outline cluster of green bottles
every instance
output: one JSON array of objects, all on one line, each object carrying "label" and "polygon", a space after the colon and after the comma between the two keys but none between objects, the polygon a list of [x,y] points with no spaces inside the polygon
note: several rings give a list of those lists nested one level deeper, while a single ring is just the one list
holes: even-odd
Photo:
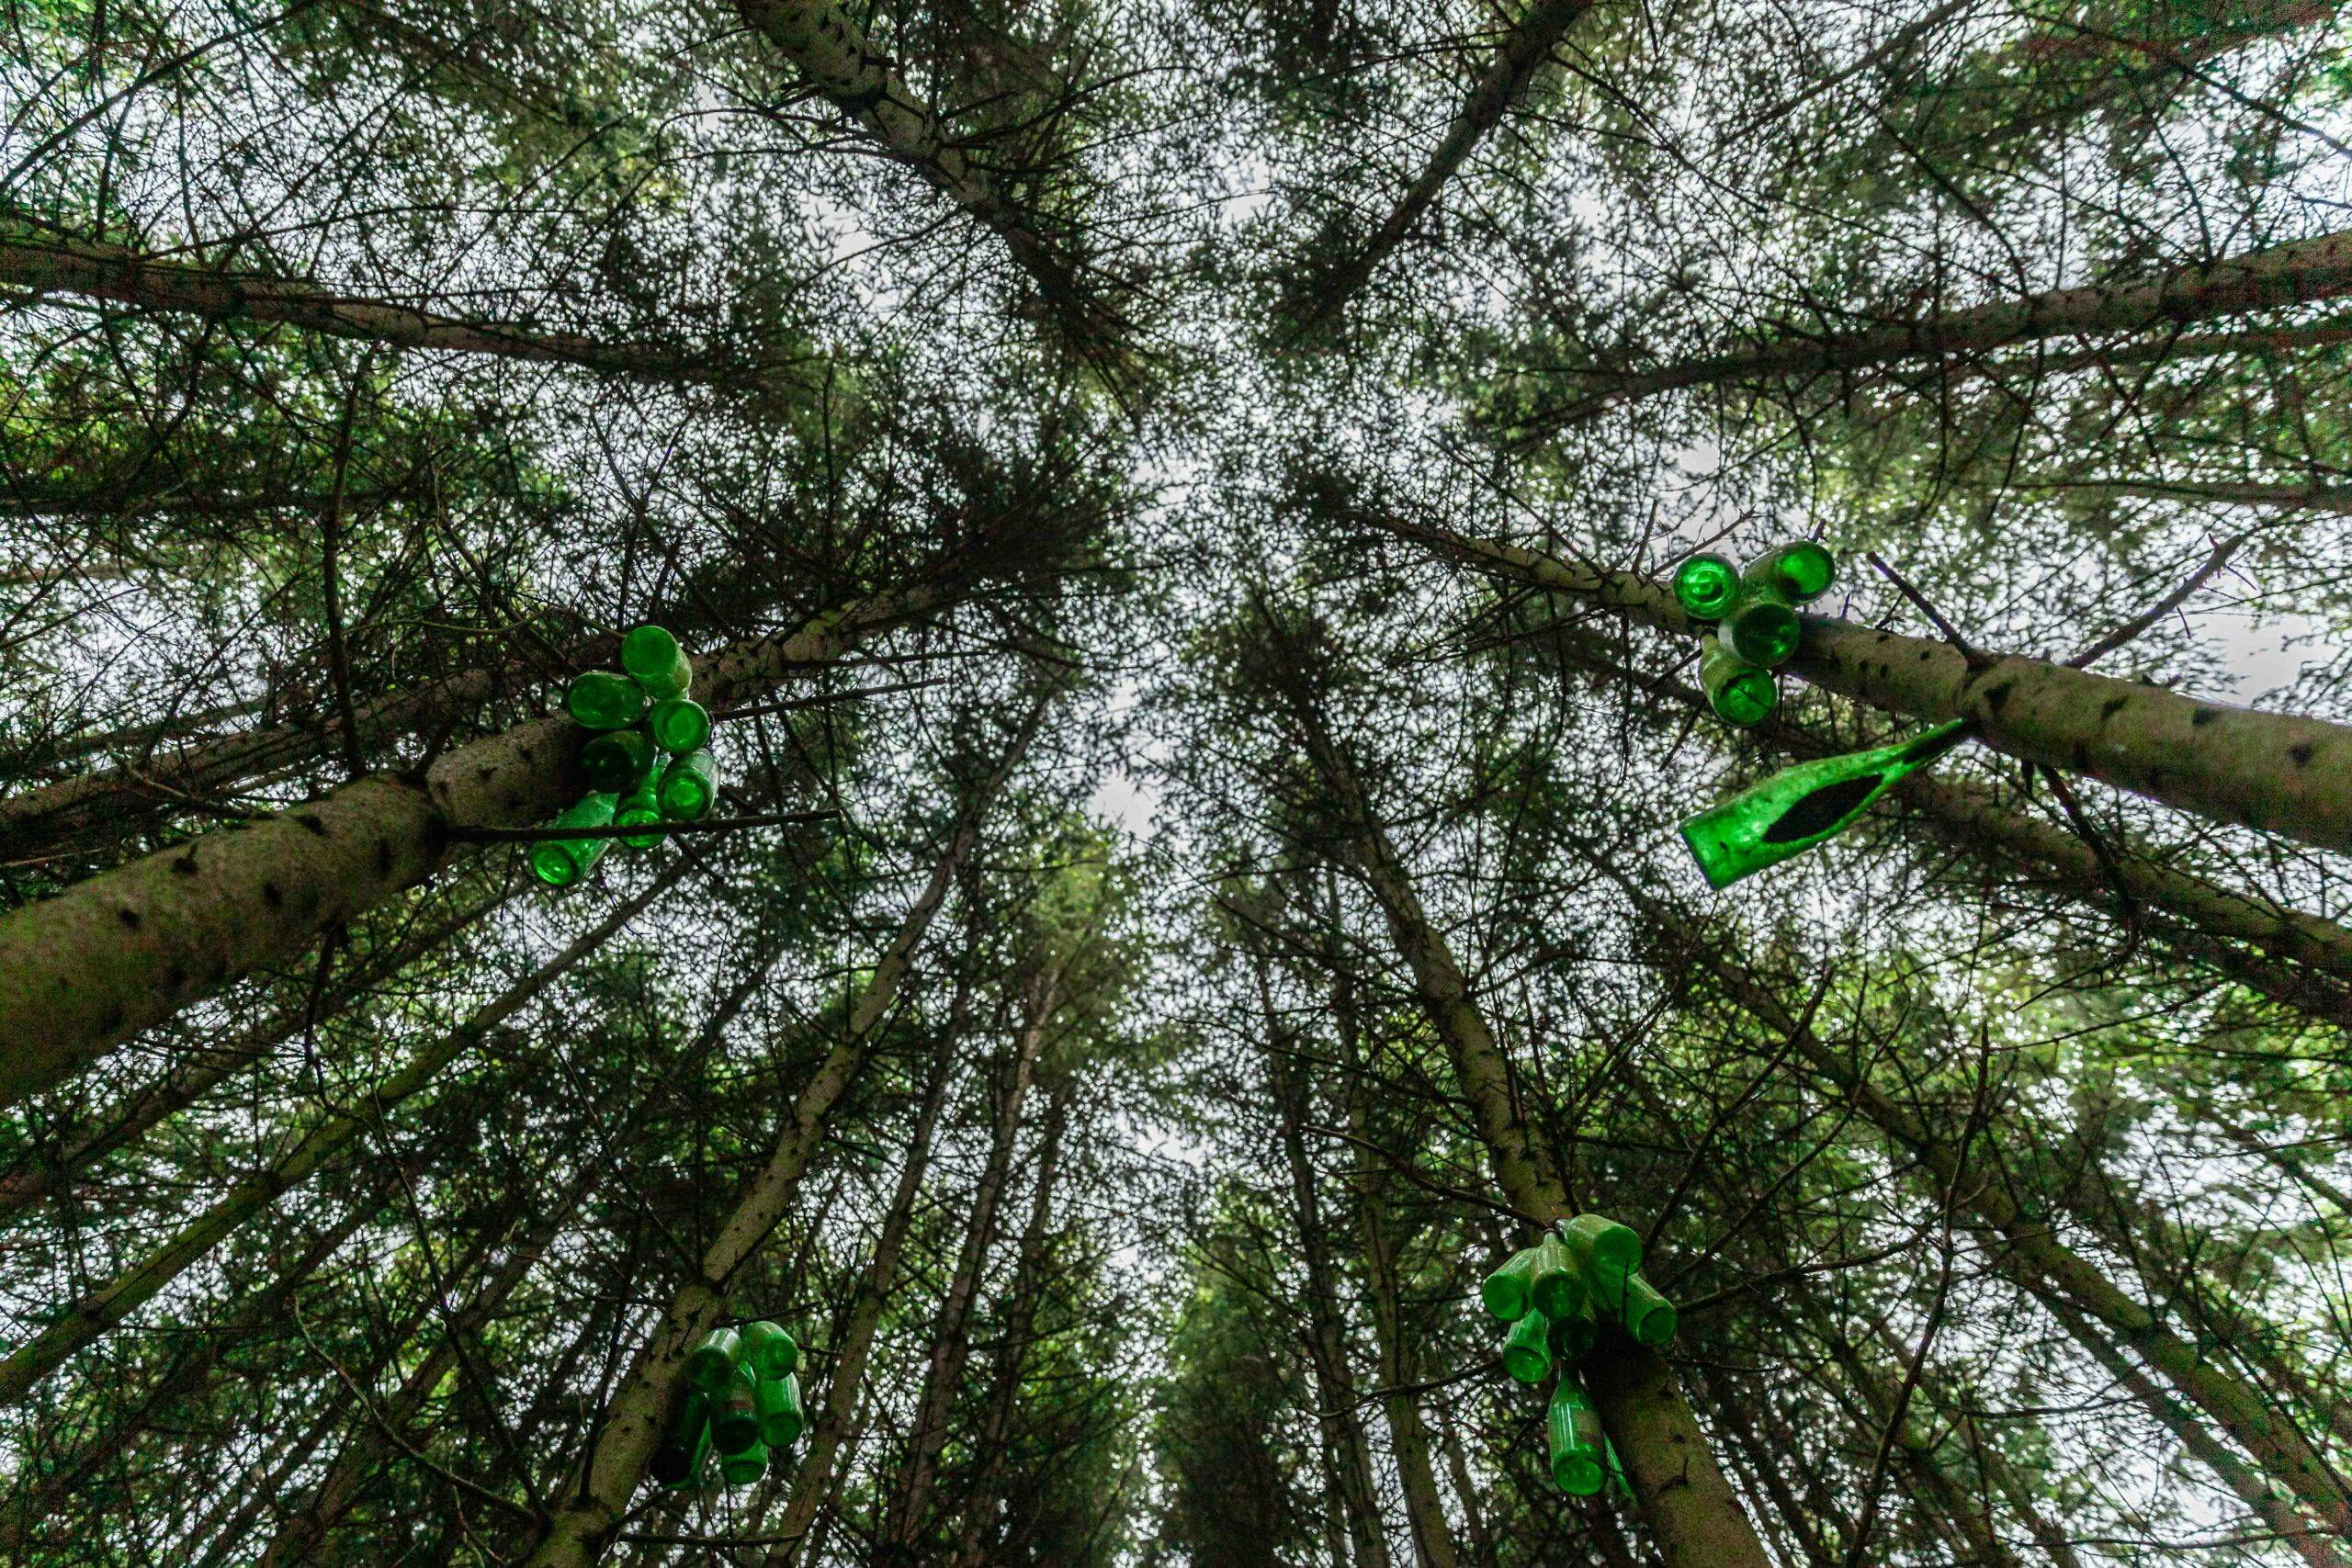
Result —
[{"label": "cluster of green bottles", "polygon": [[764,1319],[739,1328],[719,1328],[707,1335],[688,1356],[679,1401],[649,1467],[655,1481],[681,1487],[699,1481],[710,1450],[717,1450],[721,1478],[730,1487],[753,1483],[766,1472],[772,1456],[792,1446],[805,1427],[805,1419],[797,1372],[800,1350],[787,1330]]},{"label": "cluster of green bottles", "polygon": [[1712,626],[1702,637],[1701,682],[1713,710],[1727,722],[1745,727],[1758,724],[1776,708],[1780,695],[1774,671],[1795,653],[1803,633],[1795,607],[1822,596],[1836,579],[1835,558],[1826,548],[1815,541],[1794,541],[1779,546],[1741,570],[1724,556],[1705,552],[1687,558],[1677,569],[1671,585],[1677,600],[1692,619]]},{"label": "cluster of green bottles", "polygon": [[1561,1224],[1491,1273],[1481,1287],[1484,1304],[1496,1318],[1511,1325],[1501,1354],[1506,1371],[1516,1381],[1536,1387],[1557,1372],[1547,1412],[1550,1470],[1556,1483],[1570,1495],[1595,1495],[1611,1480],[1623,1491],[1623,1474],[1577,1369],[1607,1324],[1613,1324],[1636,1343],[1653,1348],[1672,1337],[1678,1325],[1675,1307],[1638,1274],[1642,1241],[1632,1229],[1598,1214],[1582,1214]]},{"label": "cluster of green bottles", "polygon": [[[716,763],[707,746],[711,726],[710,715],[692,696],[692,663],[667,628],[646,624],[628,632],[621,644],[622,672],[594,669],[576,677],[566,691],[565,705],[571,717],[592,733],[580,757],[590,790],[554,820],[557,828],[598,828],[697,820],[709,812],[718,789]],[[553,887],[564,887],[582,879],[614,840],[611,837],[548,838],[533,843],[530,859],[535,875]],[[620,834],[618,841],[634,849],[658,843],[662,834]]]}]

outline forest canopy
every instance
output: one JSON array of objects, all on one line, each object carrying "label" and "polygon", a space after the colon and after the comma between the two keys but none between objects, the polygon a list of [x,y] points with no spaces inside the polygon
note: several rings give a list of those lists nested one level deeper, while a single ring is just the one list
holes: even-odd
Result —
[{"label": "forest canopy", "polygon": [[747,0],[549,7],[516,0],[17,0],[0,13],[0,1562],[1100,1567],[1693,1568],[2352,1563],[2352,38],[2336,0]]}]

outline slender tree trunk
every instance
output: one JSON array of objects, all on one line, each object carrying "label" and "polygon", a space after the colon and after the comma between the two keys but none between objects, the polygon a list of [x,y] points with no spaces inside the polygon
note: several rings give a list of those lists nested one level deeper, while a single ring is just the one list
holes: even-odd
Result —
[{"label": "slender tree trunk", "polygon": [[[1509,1066],[1469,994],[1467,983],[1441,934],[1430,925],[1351,766],[1333,743],[1311,698],[1295,688],[1283,693],[1303,732],[1306,753],[1352,835],[1355,859],[1386,915],[1393,941],[1414,975],[1418,997],[1448,1051],[1457,1082],[1509,1201],[1530,1222],[1544,1225],[1574,1216],[1549,1150],[1531,1139],[1518,1107]],[[1587,1358],[1583,1371],[1606,1430],[1616,1448],[1637,1502],[1669,1568],[1764,1568],[1768,1559],[1738,1500],[1732,1492],[1665,1360],[1619,1335]]]},{"label": "slender tree trunk", "polygon": [[1847,373],[1900,359],[1975,355],[2055,337],[2132,333],[2302,304],[2352,293],[2352,234],[2330,233],[2233,257],[2182,266],[2155,279],[2049,290],[2018,299],[1797,337],[1645,370],[1566,371],[1581,389],[1539,417],[1539,428],[1550,430],[1589,416],[1612,404],[1680,388]]},{"label": "slender tree trunk", "polygon": [[1037,974],[1024,988],[1023,1013],[1012,1049],[996,1087],[989,1156],[972,1198],[969,1217],[956,1263],[936,1320],[922,1394],[876,1552],[878,1562],[913,1562],[924,1553],[938,1464],[956,1409],[964,1397],[964,1376],[968,1359],[970,1319],[996,1231],[998,1214],[1035,1064],[1062,1002],[1060,972]]},{"label": "slender tree trunk", "polygon": [[357,1096],[350,1109],[332,1111],[266,1169],[243,1180],[166,1243],[57,1317],[0,1363],[0,1406],[14,1404],[68,1358],[154,1296],[245,1222],[335,1161],[395,1107],[424,1088],[460,1055],[472,1049],[679,880],[691,866],[680,859],[548,963],[480,1009],[468,1021],[423,1051],[392,1077]]},{"label": "slender tree trunk", "polygon": [[[894,1195],[842,1333],[836,1337],[825,1398],[797,1468],[784,1514],[773,1533],[779,1538],[767,1555],[766,1568],[795,1568],[814,1517],[830,1493],[836,1459],[856,1419],[865,1367],[881,1315],[897,1279],[900,1254],[921,1191],[961,1031],[952,1025],[934,1055]],[[961,981],[955,1016],[962,1012]]]},{"label": "slender tree trunk", "polygon": [[2041,491],[2092,490],[2142,498],[2201,502],[2291,511],[2319,511],[2338,514],[2352,514],[2352,487],[2311,483],[2295,485],[2212,480],[2154,481],[2110,478],[2013,481],[2018,489]]},{"label": "slender tree trunk", "polygon": [[214,321],[243,320],[286,323],[311,332],[376,344],[580,366],[594,370],[660,381],[761,379],[789,366],[728,365],[717,356],[694,356],[646,345],[608,344],[577,334],[460,320],[395,303],[357,298],[311,282],[146,256],[128,247],[8,222],[0,226],[0,281],[32,289],[38,294],[74,294],[152,309],[191,313]]},{"label": "slender tree trunk", "polygon": [[[568,716],[534,720],[442,754],[419,784],[403,773],[378,772],[259,825],[216,830],[76,884],[56,897],[0,916],[0,1013],[17,1024],[0,1055],[0,1108],[61,1081],[119,1040],[218,991],[258,964],[300,950],[322,933],[423,881],[453,857],[467,829],[526,827],[553,816],[583,792],[576,760],[582,731]],[[866,599],[820,615],[796,634],[741,642],[709,662],[697,683],[698,697],[717,713],[769,686],[797,666],[833,661],[870,636],[945,602],[935,586]]]},{"label": "slender tree trunk", "polygon": [[2057,1239],[2046,1224],[2024,1214],[2003,1185],[1964,1171],[1958,1153],[1919,1119],[1895,1103],[1791,1012],[1775,991],[1699,934],[1700,923],[1680,919],[1636,886],[1621,883],[1659,938],[1691,953],[1731,997],[1767,1027],[1792,1042],[1799,1056],[1848,1103],[1912,1156],[1931,1179],[1940,1198],[1962,1208],[2007,1244],[1988,1253],[1991,1263],[2038,1299],[2065,1303],[2100,1324],[2165,1375],[2190,1400],[2335,1530],[2352,1532],[2352,1491],[2293,1424],[2279,1418],[2258,1392],[2182,1338],[2146,1307],[2122,1292],[2097,1267]]},{"label": "slender tree trunk", "polygon": [[[2271,831],[2326,849],[2352,848],[2352,727],[2208,703],[2166,690],[2018,655],[1988,656],[1975,666],[1951,644],[1880,631],[1854,623],[1806,617],[1802,645],[1788,668],[1815,684],[1893,713],[1931,722],[1967,718],[1984,745],[2023,760],[2088,776],[2191,813]],[[1417,540],[1516,583],[1602,605],[1665,632],[1688,635],[1698,630],[1664,585],[1634,573],[1564,561],[1501,541],[1477,539],[1387,516],[1356,513],[1355,521]]]},{"label": "slender tree trunk", "polygon": [[1498,124],[1572,24],[1590,8],[1592,0],[1535,0],[1510,28],[1502,43],[1454,115],[1446,134],[1426,165],[1360,251],[1317,280],[1307,295],[1303,322],[1309,327],[1336,316],[1401,243],[1474,150]]},{"label": "slender tree trunk", "polygon": [[981,818],[1037,729],[1047,705],[1042,699],[1032,709],[997,771],[972,792],[944,853],[854,1005],[838,1041],[799,1092],[767,1159],[704,1252],[695,1274],[677,1289],[610,1400],[571,1494],[553,1514],[528,1556],[535,1568],[586,1568],[610,1543],[662,1434],[675,1381],[694,1343],[721,1317],[731,1280],[790,1207],[834,1107],[865,1067],[874,1032],[895,1001],[918,944],[978,836]]}]

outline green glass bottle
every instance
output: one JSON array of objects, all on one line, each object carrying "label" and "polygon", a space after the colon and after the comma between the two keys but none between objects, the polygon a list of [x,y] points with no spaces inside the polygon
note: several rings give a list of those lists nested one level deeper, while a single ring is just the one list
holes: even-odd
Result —
[{"label": "green glass bottle", "polygon": [[[648,775],[636,790],[620,800],[615,817],[616,825],[625,826],[657,823],[662,819],[658,793],[654,780]],[[623,834],[620,842],[630,847],[641,849],[659,843],[664,834]]]},{"label": "green glass bottle", "polygon": [[713,1441],[722,1457],[736,1453],[760,1439],[761,1422],[757,1401],[757,1382],[749,1368],[738,1365],[720,1392],[713,1397],[711,1423]]},{"label": "green glass bottle", "polygon": [[708,1395],[696,1389],[686,1390],[648,1466],[655,1480],[668,1485],[684,1484],[699,1472],[710,1441],[709,1420],[710,1403]]},{"label": "green glass bottle", "polygon": [[1552,1371],[1549,1320],[1542,1309],[1530,1309],[1514,1322],[1500,1355],[1506,1371],[1516,1381],[1532,1385],[1541,1382]]},{"label": "green glass bottle", "polygon": [[691,688],[692,664],[671,632],[662,626],[647,624],[634,628],[625,636],[620,649],[623,669],[655,700],[682,695]]},{"label": "green glass bottle", "polygon": [[1562,1369],[1572,1368],[1595,1347],[1599,1335],[1599,1324],[1589,1302],[1580,1302],[1576,1311],[1568,1315],[1552,1320],[1549,1342],[1554,1364]]},{"label": "green glass bottle", "polygon": [[1698,553],[1679,564],[1672,580],[1672,592],[1684,610],[1693,618],[1711,621],[1718,618],[1729,608],[1736,593],[1740,573],[1732,561],[1717,553]]},{"label": "green glass bottle", "polygon": [[577,722],[593,730],[618,729],[637,723],[645,712],[649,702],[645,691],[635,681],[614,671],[592,670],[576,676],[566,691],[565,708]]},{"label": "green glass bottle", "polygon": [[1532,1247],[1521,1250],[1487,1277],[1481,1287],[1481,1299],[1487,1311],[1500,1322],[1514,1322],[1530,1310],[1533,1272],[1539,1259],[1540,1247]]},{"label": "green glass bottle", "polygon": [[1618,1317],[1628,1335],[1639,1344],[1654,1348],[1673,1337],[1679,1325],[1679,1315],[1674,1306],[1644,1278],[1636,1274],[1627,1277]]},{"label": "green glass bottle", "polygon": [[697,750],[674,759],[662,774],[659,795],[662,818],[673,821],[696,821],[707,815],[718,792],[716,761],[707,750]]},{"label": "green glass bottle", "polygon": [[1640,1236],[1629,1227],[1595,1213],[1577,1215],[1561,1224],[1561,1235],[1570,1253],[1584,1266],[1629,1271],[1639,1267],[1642,1255]]},{"label": "green glass bottle", "polygon": [[630,795],[648,778],[656,753],[652,740],[642,729],[635,727],[595,734],[581,750],[582,768],[594,790],[619,795]]},{"label": "green glass bottle", "polygon": [[1829,840],[1851,826],[1872,802],[1901,779],[1938,760],[1965,739],[1968,722],[1956,719],[1905,743],[1798,764],[1681,823],[1680,833],[1711,886],[1718,889]]},{"label": "green glass bottle", "polygon": [[763,1379],[777,1379],[794,1371],[799,1363],[799,1350],[791,1335],[780,1325],[771,1321],[760,1320],[745,1325],[741,1331],[742,1362]]},{"label": "green glass bottle", "polygon": [[720,1327],[708,1332],[689,1354],[684,1372],[690,1386],[710,1394],[717,1394],[726,1388],[736,1369],[740,1336],[733,1327]]},{"label": "green glass bottle", "polygon": [[1569,1495],[1588,1496],[1599,1494],[1606,1479],[1602,1450],[1606,1440],[1597,1411],[1578,1377],[1564,1373],[1555,1389],[1546,1410],[1551,1469],[1555,1483]]},{"label": "green glass bottle", "polygon": [[1767,588],[1792,604],[1805,604],[1823,595],[1835,581],[1836,560],[1828,549],[1815,541],[1801,540],[1782,544],[1751,564],[1742,575],[1742,582]]},{"label": "green glass bottle", "polygon": [[1713,713],[1727,722],[1746,728],[1759,724],[1775,710],[1780,694],[1773,671],[1747,662],[1725,648],[1718,637],[1710,633],[1702,638],[1701,682]]},{"label": "green glass bottle", "polygon": [[[535,876],[552,887],[570,886],[582,878],[608,849],[611,841],[608,838],[543,839],[532,842],[528,860]],[[590,793],[559,816],[551,826],[559,829],[604,827],[612,823],[616,797],[607,793]]]},{"label": "green glass bottle", "polygon": [[1539,1255],[1531,1283],[1531,1299],[1534,1309],[1549,1318],[1566,1316],[1577,1310],[1584,1295],[1574,1256],[1555,1234],[1548,1234],[1537,1246]]},{"label": "green glass bottle", "polygon": [[805,1427],[805,1415],[797,1374],[788,1372],[780,1378],[763,1378],[759,1381],[756,1391],[762,1441],[773,1451],[791,1447]]},{"label": "green glass bottle", "polygon": [[749,1447],[733,1455],[722,1455],[719,1467],[723,1480],[730,1488],[756,1483],[766,1472],[769,1461],[769,1451],[766,1446],[755,1439]]},{"label": "green glass bottle", "polygon": [[652,705],[647,724],[661,749],[673,754],[685,754],[701,749],[708,739],[711,723],[707,711],[691,698],[679,696],[663,699]]},{"label": "green glass bottle", "polygon": [[1778,667],[1793,655],[1802,638],[1802,626],[1793,606],[1772,586],[1742,581],[1733,604],[1721,619],[1717,632],[1728,649],[1749,664],[1766,668]]}]

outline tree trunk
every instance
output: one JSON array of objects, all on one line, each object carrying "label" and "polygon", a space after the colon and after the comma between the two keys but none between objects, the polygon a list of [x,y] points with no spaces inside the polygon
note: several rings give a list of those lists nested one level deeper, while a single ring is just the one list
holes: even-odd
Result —
[{"label": "tree trunk", "polygon": [[1446,1458],[1449,1476],[1463,1514],[1473,1562],[1479,1568],[1498,1568],[1495,1544],[1486,1520],[1483,1505],[1449,1404],[1441,1397],[1437,1404],[1439,1438]]},{"label": "tree trunk", "polygon": [[[1302,730],[1306,750],[1352,835],[1355,859],[1386,915],[1393,942],[1413,973],[1418,998],[1448,1052],[1457,1081],[1508,1201],[1532,1224],[1544,1226],[1574,1213],[1548,1150],[1532,1141],[1519,1111],[1508,1064],[1470,997],[1466,981],[1440,933],[1430,925],[1351,766],[1330,739],[1312,699],[1295,688],[1284,693]],[[1594,1351],[1583,1364],[1588,1385],[1668,1568],[1766,1568],[1767,1559],[1743,1508],[1727,1483],[1664,1359],[1618,1335]]]},{"label": "tree trunk", "polygon": [[[2338,852],[2352,849],[2352,727],[2206,703],[2176,693],[2019,655],[1990,656],[1975,668],[1950,643],[1879,631],[1854,623],[1806,617],[1802,645],[1788,667],[1816,686],[1928,723],[1966,718],[1985,745],[2020,759],[2089,776],[2194,814],[2254,827]],[[1356,521],[1425,543],[1521,584],[1604,605],[1664,632],[1690,635],[1697,630],[1667,587],[1634,573],[1566,562],[1504,542],[1474,538],[1396,519],[1358,513]],[[2343,242],[2352,271],[2352,236]]]},{"label": "tree trunk", "polygon": [[676,1378],[695,1341],[722,1316],[729,1284],[791,1205],[833,1109],[865,1066],[873,1032],[894,1003],[917,946],[978,837],[982,816],[1037,730],[1047,705],[1035,703],[996,771],[972,791],[943,856],[853,1006],[841,1036],[801,1089],[764,1164],[703,1254],[695,1274],[677,1289],[610,1400],[570,1497],[553,1513],[528,1556],[535,1568],[586,1568],[610,1543],[662,1435]]},{"label": "tree trunk", "polygon": [[[456,855],[465,829],[526,827],[553,816],[583,792],[576,760],[582,731],[568,716],[533,720],[442,754],[419,784],[401,772],[377,772],[270,820],[213,831],[76,884],[53,897],[0,916],[0,1013],[16,1024],[0,1062],[0,1109],[60,1082],[118,1041],[218,991],[258,964],[300,950],[320,934],[423,881]],[[819,616],[796,635],[740,642],[712,661],[696,689],[704,705],[719,713],[803,665],[833,661],[867,637],[944,602],[937,588],[923,587],[861,601]]]},{"label": "tree trunk", "polygon": [[381,1126],[388,1111],[424,1088],[458,1057],[473,1048],[684,876],[691,865],[681,859],[555,957],[482,1007],[465,1023],[420,1053],[394,1077],[357,1096],[351,1109],[331,1112],[267,1168],[243,1180],[166,1243],[62,1314],[0,1362],[0,1407],[14,1404],[68,1358],[155,1295],[246,1221],[328,1166],[368,1131]]},{"label": "tree trunk", "polygon": [[1023,1013],[1011,1055],[995,1088],[989,1153],[973,1196],[957,1261],[936,1319],[922,1389],[876,1554],[877,1562],[911,1562],[922,1556],[938,1464],[955,1411],[964,1397],[964,1376],[968,1359],[970,1318],[996,1233],[997,1218],[1035,1065],[1062,1001],[1059,970],[1035,975],[1023,988]]}]

